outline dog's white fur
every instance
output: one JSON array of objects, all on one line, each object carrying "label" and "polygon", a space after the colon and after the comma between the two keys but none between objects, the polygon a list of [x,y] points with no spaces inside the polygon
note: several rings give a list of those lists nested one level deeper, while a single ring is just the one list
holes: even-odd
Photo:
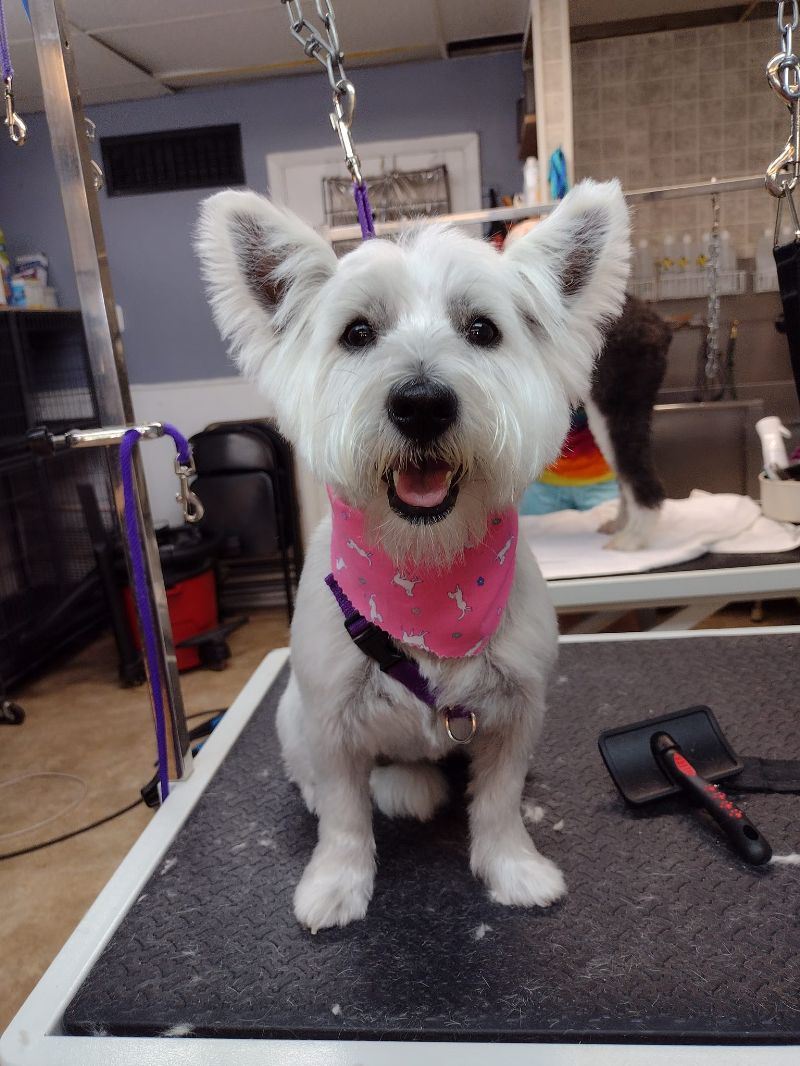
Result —
[{"label": "dog's white fur", "polygon": [[[414,227],[397,242],[369,240],[338,262],[328,245],[295,217],[251,192],[222,192],[204,203],[197,240],[215,318],[239,366],[271,400],[283,431],[319,478],[368,516],[372,536],[400,567],[408,558],[438,563],[442,570],[485,531],[488,511],[513,506],[540,470],[555,458],[568,428],[571,402],[585,395],[603,324],[619,311],[623,299],[629,248],[627,211],[618,183],[578,185],[550,217],[501,256],[489,245],[442,226]],[[322,579],[329,569],[330,522],[325,521],[311,542],[301,580],[292,632],[292,676],[280,706],[278,722],[285,766],[319,821],[319,841],[295,893],[295,916],[313,931],[364,917],[372,891],[375,868],[371,794],[383,813],[428,819],[446,796],[444,779],[434,763],[453,749],[442,720],[354,647],[343,628],[339,609]],[[444,705],[464,704],[476,711],[480,729],[470,748],[470,865],[499,903],[546,906],[564,894],[564,881],[556,865],[538,853],[521,818],[520,801],[533,747],[542,722],[547,678],[556,655],[557,621],[533,555],[520,544],[514,583],[503,620],[484,652],[471,658],[443,659],[406,646]],[[420,455],[387,419],[387,395],[393,385],[421,376],[451,387],[459,398],[458,422],[427,450],[463,472],[453,512],[436,524],[412,524],[389,508],[383,476]],[[491,318],[502,334],[495,348],[480,348],[469,343],[463,323],[475,316]],[[346,350],[339,341],[348,323],[365,318],[377,328],[377,342],[366,350]],[[375,767],[377,756],[388,757],[394,765]]]}]

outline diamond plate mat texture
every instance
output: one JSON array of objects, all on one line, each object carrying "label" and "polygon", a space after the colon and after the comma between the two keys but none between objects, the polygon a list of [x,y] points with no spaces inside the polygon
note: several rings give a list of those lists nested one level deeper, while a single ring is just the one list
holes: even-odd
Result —
[{"label": "diamond plate mat texture", "polygon": [[[349,927],[308,935],[292,916],[292,892],[315,842],[315,823],[282,773],[273,715],[287,672],[277,679],[65,1013],[65,1030],[72,1034],[474,1040],[789,1042],[800,1040],[800,865],[776,865],[756,870],[740,862],[709,826],[680,801],[666,800],[654,811],[625,809],[602,765],[595,742],[600,730],[702,703],[712,706],[737,752],[768,757],[800,757],[799,639],[768,635],[564,645],[552,687],[546,729],[533,765],[528,801],[545,812],[531,830],[540,849],[560,864],[569,884],[569,897],[549,910],[508,909],[491,902],[468,868],[463,769],[453,769],[453,802],[428,825],[375,817],[379,870],[368,916]],[[800,795],[746,795],[742,804],[779,854],[800,850]]]}]

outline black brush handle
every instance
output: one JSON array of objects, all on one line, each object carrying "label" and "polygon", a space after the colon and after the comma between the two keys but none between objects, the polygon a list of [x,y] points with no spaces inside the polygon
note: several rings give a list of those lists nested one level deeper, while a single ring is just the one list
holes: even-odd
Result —
[{"label": "black brush handle", "polygon": [[672,779],[690,796],[708,812],[726,836],[738,854],[747,862],[754,865],[763,865],[772,858],[772,847],[745,815],[716,784],[712,784],[702,777],[685,757],[676,743],[667,733],[657,733],[652,739],[651,744],[654,755]]}]

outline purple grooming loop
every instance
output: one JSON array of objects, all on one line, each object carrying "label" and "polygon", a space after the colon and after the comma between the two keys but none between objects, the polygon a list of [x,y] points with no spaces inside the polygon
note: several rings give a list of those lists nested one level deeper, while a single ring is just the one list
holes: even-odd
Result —
[{"label": "purple grooming loop", "polygon": [[[120,448],[120,462],[123,487],[126,536],[129,547],[134,598],[141,626],[155,721],[160,791],[162,804],[169,794],[168,759],[163,689],[155,626],[149,595],[142,543],[142,534],[137,520],[135,490],[133,476],[133,451],[141,435],[138,429],[130,429],[125,433]],[[181,464],[188,464],[191,458],[191,450],[187,439],[170,423],[162,423],[163,432],[173,439]]]},{"label": "purple grooming loop", "polygon": [[4,11],[3,0],[0,0],[0,74],[3,80],[13,79],[14,73],[11,61],[8,43],[8,36]]}]

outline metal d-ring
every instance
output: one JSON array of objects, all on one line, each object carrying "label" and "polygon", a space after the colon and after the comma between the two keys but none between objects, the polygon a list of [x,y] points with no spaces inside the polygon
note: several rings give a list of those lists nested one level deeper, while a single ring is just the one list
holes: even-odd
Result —
[{"label": "metal d-ring", "polygon": [[[470,732],[468,736],[464,737],[455,736],[451,728],[451,710],[447,708],[444,712],[444,719],[446,731],[449,739],[455,743],[463,745],[469,744],[473,739],[477,731],[477,719],[474,712],[469,712],[468,717],[470,724]],[[460,715],[457,720],[464,720],[464,716]]]}]

